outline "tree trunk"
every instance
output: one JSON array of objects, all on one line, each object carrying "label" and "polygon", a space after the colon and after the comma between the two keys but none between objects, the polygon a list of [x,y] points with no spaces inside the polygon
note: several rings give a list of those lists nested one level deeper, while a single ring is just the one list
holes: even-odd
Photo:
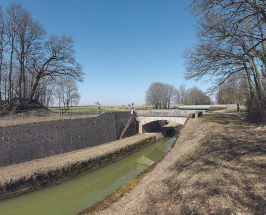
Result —
[{"label": "tree trunk", "polygon": [[256,65],[254,61],[254,58],[252,58],[251,62],[253,70],[253,75],[256,87],[258,99],[261,109],[262,110],[264,110],[264,98],[262,88],[262,86],[259,73]]},{"label": "tree trunk", "polygon": [[3,49],[1,50],[0,59],[0,111],[2,111],[2,89],[1,91],[2,87],[2,70],[3,56]]},{"label": "tree trunk", "polygon": [[7,82],[5,80],[5,88],[4,86],[5,92],[4,90],[5,98],[5,102],[7,99]]},{"label": "tree trunk", "polygon": [[248,81],[249,87],[250,97],[252,103],[254,99],[254,91],[252,81],[251,79],[251,75],[247,65],[245,59],[242,59],[243,63],[246,73]]},{"label": "tree trunk", "polygon": [[38,75],[35,79],[33,86],[29,94],[28,100],[30,101],[28,102],[32,102],[33,98],[34,95],[36,90],[39,83],[40,77],[40,75]]},{"label": "tree trunk", "polygon": [[11,46],[10,61],[10,69],[8,77],[8,81],[9,85],[8,94],[9,110],[11,109],[12,92],[12,76],[13,64],[13,60],[14,44],[14,39],[12,39]]},{"label": "tree trunk", "polygon": [[22,94],[22,67],[21,58],[20,61],[20,71],[18,85],[19,89],[18,90],[19,104],[20,105],[21,104]]},{"label": "tree trunk", "polygon": [[22,65],[22,69],[21,73],[22,71],[22,76],[23,90],[23,94],[22,98],[25,99],[26,97],[27,88],[26,87],[26,82],[25,67],[25,54],[24,47],[23,45],[22,54],[22,63],[21,61]]},{"label": "tree trunk", "polygon": [[0,52],[1,50],[0,57],[0,111],[2,111],[2,90],[1,92],[2,88],[2,73],[3,57],[3,53],[4,49],[3,45],[4,47],[3,40],[4,40],[3,35],[4,31],[3,33],[3,29],[2,28],[1,35],[1,48]]}]

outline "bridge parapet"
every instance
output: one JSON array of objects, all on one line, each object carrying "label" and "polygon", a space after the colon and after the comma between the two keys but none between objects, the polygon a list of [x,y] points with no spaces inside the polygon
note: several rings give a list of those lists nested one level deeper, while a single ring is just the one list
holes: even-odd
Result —
[{"label": "bridge parapet", "polygon": [[169,109],[167,110],[135,110],[134,112],[136,116],[141,117],[178,117],[176,116],[183,117],[188,117],[191,113],[195,113],[197,111],[193,110],[183,110],[173,109]]}]

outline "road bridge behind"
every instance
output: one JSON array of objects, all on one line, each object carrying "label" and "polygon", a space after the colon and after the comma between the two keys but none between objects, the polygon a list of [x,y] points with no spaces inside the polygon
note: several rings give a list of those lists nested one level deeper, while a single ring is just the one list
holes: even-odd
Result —
[{"label": "road bridge behind", "polygon": [[202,113],[201,111],[193,110],[183,110],[173,109],[169,109],[167,110],[136,110],[135,109],[134,114],[137,118],[138,123],[139,121],[139,133],[143,133],[143,127],[144,125],[154,121],[158,121],[163,120],[168,121],[172,121],[182,125],[184,125],[186,121],[190,114],[195,114],[196,118],[200,112],[202,115]]}]

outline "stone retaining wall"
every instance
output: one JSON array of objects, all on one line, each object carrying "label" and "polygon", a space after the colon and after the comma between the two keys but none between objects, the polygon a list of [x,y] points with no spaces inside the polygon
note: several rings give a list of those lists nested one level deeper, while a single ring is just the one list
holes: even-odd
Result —
[{"label": "stone retaining wall", "polygon": [[[17,125],[4,127],[0,127],[0,166],[4,166],[23,162],[46,157],[62,153],[68,152],[117,140],[130,116],[130,112],[111,112],[102,114],[97,117],[89,118],[74,119],[58,120],[43,122]],[[131,126],[126,136],[135,135],[136,133],[136,126],[134,121]]]}]

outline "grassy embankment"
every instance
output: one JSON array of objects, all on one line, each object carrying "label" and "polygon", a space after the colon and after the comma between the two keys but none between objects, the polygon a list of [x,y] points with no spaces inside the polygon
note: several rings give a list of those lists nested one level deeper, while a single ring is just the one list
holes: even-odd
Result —
[{"label": "grassy embankment", "polygon": [[[230,113],[237,112],[237,108],[229,108],[231,109],[226,109],[214,111],[216,113]],[[247,108],[240,108],[240,112],[247,112]]]},{"label": "grassy embankment", "polygon": [[159,133],[154,133],[152,134],[141,134],[116,141],[100,145],[62,154],[60,154],[44,158],[21,163],[8,166],[0,167],[0,199],[30,191],[45,186],[55,183],[61,182],[66,180],[81,173],[93,170],[121,158],[154,142],[163,137],[163,135]]},{"label": "grassy embankment", "polygon": [[238,116],[228,115],[210,115],[194,120],[189,120],[181,132],[181,134],[175,145],[163,160],[154,167],[153,171],[143,176],[139,183],[128,193],[124,185],[123,192],[118,200],[109,207],[108,204],[103,205],[99,204],[93,211],[98,214],[207,214],[266,214],[266,126],[257,125],[242,121]]}]

